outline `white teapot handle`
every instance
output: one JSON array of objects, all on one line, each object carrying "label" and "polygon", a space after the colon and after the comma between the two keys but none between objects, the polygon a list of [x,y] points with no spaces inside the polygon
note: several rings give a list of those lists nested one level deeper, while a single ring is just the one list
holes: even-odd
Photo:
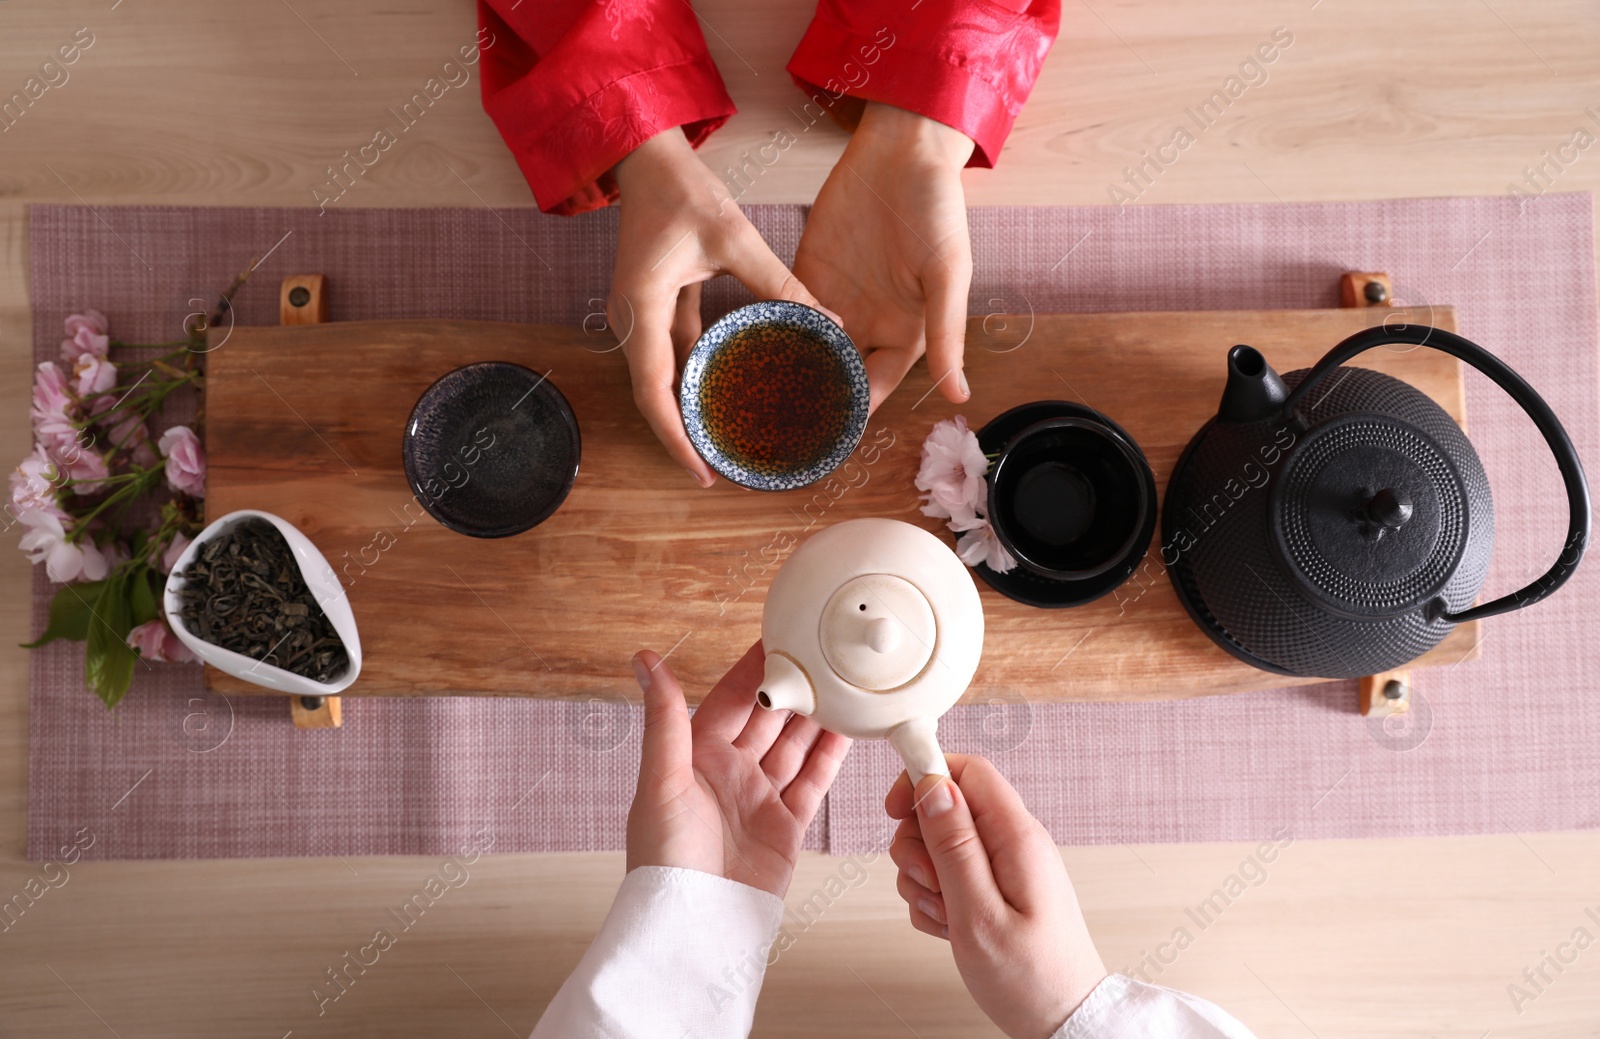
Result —
[{"label": "white teapot handle", "polygon": [[923,719],[914,719],[898,725],[887,734],[887,738],[901,756],[913,787],[926,775],[932,774],[950,776],[950,770],[936,739],[936,722]]}]

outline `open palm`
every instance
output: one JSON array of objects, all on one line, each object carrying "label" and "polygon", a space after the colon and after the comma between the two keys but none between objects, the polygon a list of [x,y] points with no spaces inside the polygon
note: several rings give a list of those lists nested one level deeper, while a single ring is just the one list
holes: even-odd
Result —
[{"label": "open palm", "polygon": [[869,104],[858,129],[816,198],[798,247],[793,271],[824,305],[841,316],[846,330],[864,354],[875,410],[926,349],[930,372],[947,398],[959,404],[969,396],[962,366],[967,299],[972,263],[960,170],[973,145],[962,133],[904,110]]},{"label": "open palm", "polygon": [[645,696],[645,728],[638,786],[628,821],[627,866],[658,865],[694,869],[731,879],[782,897],[787,889],[801,841],[842,762],[850,740],[820,729],[810,718],[756,708],[755,695],[763,675],[764,653],[758,641],[709,693],[691,719],[679,681],[658,655],[646,650],[633,659]]}]

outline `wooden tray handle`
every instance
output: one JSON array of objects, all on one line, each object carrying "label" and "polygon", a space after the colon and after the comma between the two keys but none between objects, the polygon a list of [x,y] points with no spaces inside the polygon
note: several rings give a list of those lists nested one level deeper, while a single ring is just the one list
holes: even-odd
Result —
[{"label": "wooden tray handle", "polygon": [[328,295],[326,277],[321,274],[287,276],[280,286],[280,325],[297,325],[326,323],[329,319]]},{"label": "wooden tray handle", "polygon": [[1340,278],[1340,304],[1341,308],[1388,307],[1393,305],[1393,293],[1392,280],[1389,274],[1380,272],[1346,272]]},{"label": "wooden tray handle", "polygon": [[[329,314],[329,299],[325,274],[287,276],[280,286],[280,325],[299,325],[327,323]],[[300,729],[342,728],[342,705],[340,697],[294,696],[289,700],[294,727]]]},{"label": "wooden tray handle", "polygon": [[[1394,671],[1362,678],[1359,682],[1359,705],[1362,716],[1395,714],[1407,711],[1410,705],[1410,679],[1407,671]],[[1392,279],[1389,274],[1381,272],[1345,272],[1340,279],[1340,304],[1342,308],[1388,307],[1393,305]]]}]

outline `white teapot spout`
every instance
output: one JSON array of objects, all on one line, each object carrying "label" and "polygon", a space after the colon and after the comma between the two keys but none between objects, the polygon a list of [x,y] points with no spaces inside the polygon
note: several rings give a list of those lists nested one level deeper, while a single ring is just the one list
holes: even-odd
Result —
[{"label": "white teapot spout", "polygon": [[771,710],[788,710],[799,715],[811,715],[815,709],[815,694],[811,683],[802,669],[788,656],[780,652],[767,652],[765,660],[765,671],[763,680],[757,695],[757,702],[761,707]]}]

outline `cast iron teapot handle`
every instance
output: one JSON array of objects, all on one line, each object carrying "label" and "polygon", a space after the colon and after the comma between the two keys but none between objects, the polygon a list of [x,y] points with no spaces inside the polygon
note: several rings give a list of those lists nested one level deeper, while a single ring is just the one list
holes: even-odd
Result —
[{"label": "cast iron teapot handle", "polygon": [[1314,366],[1284,402],[1282,414],[1289,421],[1304,398],[1330,372],[1357,355],[1372,348],[1393,343],[1407,343],[1437,349],[1467,362],[1504,389],[1526,412],[1542,434],[1556,459],[1565,486],[1569,505],[1569,529],[1561,556],[1543,576],[1517,591],[1487,603],[1458,612],[1443,612],[1442,620],[1459,623],[1509,612],[1532,604],[1550,595],[1573,574],[1586,548],[1591,520],[1590,496],[1583,468],[1571,441],[1556,415],[1539,395],[1522,377],[1489,351],[1453,333],[1424,325],[1396,324],[1359,331],[1336,346]]}]

